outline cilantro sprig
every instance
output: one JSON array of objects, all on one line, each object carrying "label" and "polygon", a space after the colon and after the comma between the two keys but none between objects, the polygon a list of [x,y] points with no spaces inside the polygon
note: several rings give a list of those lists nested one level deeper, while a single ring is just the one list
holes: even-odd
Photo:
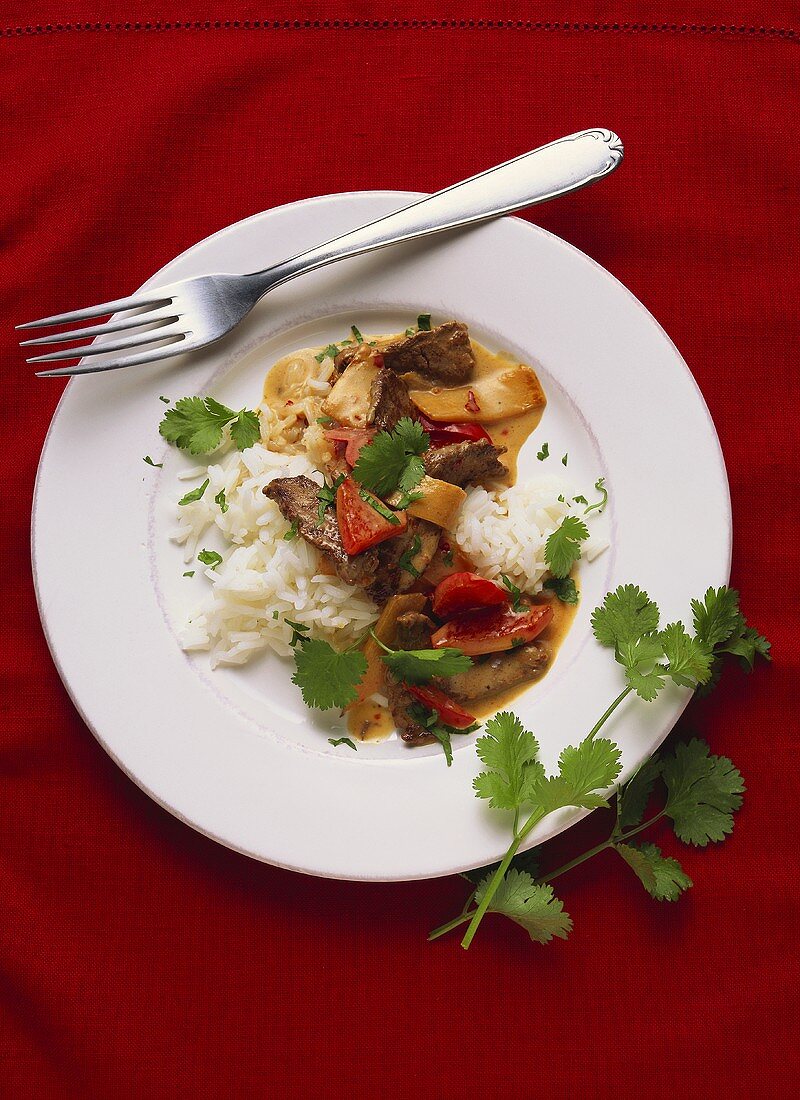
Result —
[{"label": "cilantro sprig", "polygon": [[367,661],[363,654],[354,648],[338,652],[325,640],[298,635],[293,641],[296,670],[291,682],[300,687],[303,699],[307,706],[323,710],[332,708],[343,709],[357,698],[357,687],[367,670]]},{"label": "cilantro sprig", "polygon": [[381,431],[361,450],[351,476],[364,488],[384,498],[396,490],[407,493],[416,488],[424,475],[424,467],[421,457],[429,448],[430,438],[419,423],[404,416],[392,431]]},{"label": "cilantro sprig", "polygon": [[257,413],[244,408],[236,412],[209,396],[204,398],[193,396],[179,399],[173,408],[168,409],[159,426],[160,435],[169,442],[193,454],[208,454],[221,444],[225,427],[229,427],[231,440],[240,451],[254,445],[260,438],[260,425]]},{"label": "cilantro sprig", "polygon": [[584,522],[576,516],[569,515],[564,517],[560,525],[548,538],[545,545],[545,560],[553,576],[557,578],[563,578],[567,577],[572,567],[579,559],[581,555],[581,548],[580,543],[589,538],[589,531]]},{"label": "cilantro sprig", "polygon": [[[744,785],[741,775],[728,758],[712,756],[706,743],[698,739],[677,747],[672,755],[647,761],[617,794],[615,823],[608,840],[545,876],[539,876],[534,855],[518,852],[526,837],[547,815],[565,807],[597,808],[607,806],[621,766],[618,746],[598,733],[626,697],[634,691],[644,700],[654,699],[669,680],[694,690],[711,679],[713,665],[727,653],[738,657],[747,670],[759,654],[769,660],[769,642],[748,625],[739,608],[738,592],[725,588],[708,589],[703,600],[692,601],[694,635],[677,621],[659,630],[659,608],[643,590],[628,584],[609,594],[591,618],[596,640],[613,650],[628,683],[581,742],[563,750],[555,773],[548,776],[540,760],[537,740],[512,713],[496,714],[477,743],[477,753],[485,768],[474,780],[475,793],[495,809],[513,813],[512,842],[500,863],[465,876],[477,885],[460,916],[430,933],[431,940],[465,923],[469,923],[461,945],[467,949],[487,911],[503,914],[523,926],[535,942],[546,943],[555,936],[566,938],[573,924],[549,884],[558,876],[607,849],[613,849],[634,872],[653,899],[674,901],[693,884],[678,862],[651,842],[632,842],[635,837],[661,820],[669,820],[679,841],[700,847],[723,840],[733,829],[733,815],[741,804]],[[652,818],[642,821],[657,781],[666,789],[662,808]]]},{"label": "cilantro sprig", "polygon": [[436,649],[402,650],[393,649],[380,640],[374,631],[370,631],[372,637],[382,651],[382,660],[397,679],[409,684],[424,684],[429,682],[435,677],[450,677],[466,672],[472,667],[472,659],[457,648],[444,647]]}]

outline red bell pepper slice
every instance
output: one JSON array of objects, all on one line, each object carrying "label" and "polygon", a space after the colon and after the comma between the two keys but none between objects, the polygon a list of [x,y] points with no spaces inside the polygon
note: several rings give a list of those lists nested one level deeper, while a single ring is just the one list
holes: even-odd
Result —
[{"label": "red bell pepper slice", "polygon": [[456,572],[447,577],[438,584],[433,595],[433,611],[436,616],[443,619],[449,619],[464,612],[503,606],[510,602],[510,593],[493,581],[471,572]]},{"label": "red bell pepper slice", "polygon": [[475,717],[464,710],[448,696],[438,689],[429,686],[425,687],[405,684],[407,691],[427,707],[437,712],[443,723],[456,729],[465,729],[473,725],[476,721]]},{"label": "red bell pepper slice", "polygon": [[362,448],[373,439],[376,433],[374,429],[335,428],[324,431],[325,438],[333,442],[346,444],[344,455],[346,461],[351,468],[355,466]]},{"label": "red bell pepper slice", "polygon": [[484,439],[491,441],[490,434],[479,424],[474,422],[454,423],[439,423],[432,421],[420,413],[418,419],[429,436],[431,447],[435,448],[462,441],[474,441]]},{"label": "red bell pepper slice", "polygon": [[450,621],[433,634],[431,643],[434,648],[449,647],[456,648],[471,656],[508,650],[519,644],[528,643],[538,636],[552,620],[553,611],[550,605],[533,605],[527,612],[517,613],[508,609],[474,612]]},{"label": "red bell pepper slice", "polygon": [[361,488],[352,478],[346,478],[338,488],[336,496],[336,515],[344,549],[350,555],[355,555],[377,544],[402,533],[407,528],[406,512],[400,511],[394,512],[380,500]]}]

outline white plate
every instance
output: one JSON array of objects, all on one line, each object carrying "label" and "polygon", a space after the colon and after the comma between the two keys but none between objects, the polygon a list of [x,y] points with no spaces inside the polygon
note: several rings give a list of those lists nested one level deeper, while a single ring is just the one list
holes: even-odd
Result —
[{"label": "white plate", "polygon": [[[257,402],[266,367],[294,347],[339,339],[352,321],[370,332],[402,328],[421,312],[466,321],[477,339],[538,366],[549,401],[542,423],[523,453],[519,473],[564,472],[559,456],[569,452],[568,477],[585,488],[603,474],[610,489],[611,549],[582,571],[584,594],[577,618],[551,672],[516,701],[515,709],[540,740],[544,762],[553,767],[561,748],[582,738],[621,688],[621,671],[592,638],[588,616],[605,592],[621,583],[638,582],[660,604],[665,620],[687,615],[689,598],[728,579],[731,543],[730,497],[719,443],[705,403],[688,369],[668,337],[641,304],[600,266],[556,237],[519,219],[506,220],[347,261],[287,284],[269,296],[228,340],[191,359],[72,380],[59,405],[42,452],[33,510],[33,556],[40,612],[54,659],[75,704],[103,746],[134,781],[178,817],[226,845],[271,863],[318,875],[381,880],[433,877],[498,859],[509,841],[509,820],[474,798],[471,781],[479,769],[473,737],[460,738],[449,770],[438,747],[413,750],[396,743],[331,749],[325,723],[306,710],[290,681],[291,665],[273,656],[242,670],[209,671],[205,655],[186,657],[175,638],[183,616],[201,594],[204,578],[184,579],[180,552],[167,542],[180,469],[190,463],[158,437],[162,394],[173,398],[209,390],[234,407]],[[411,195],[384,192],[327,196],[279,208],[238,223],[198,244],[154,276],[153,285],[207,272],[255,270],[406,204]],[[685,705],[688,693],[673,689],[651,705],[629,698],[607,728],[623,749],[626,775],[661,743]],[[563,810],[529,838],[538,843],[572,824],[582,814]],[[541,440],[550,443],[550,462],[535,461]],[[143,464],[145,453],[165,463],[162,471]]]}]

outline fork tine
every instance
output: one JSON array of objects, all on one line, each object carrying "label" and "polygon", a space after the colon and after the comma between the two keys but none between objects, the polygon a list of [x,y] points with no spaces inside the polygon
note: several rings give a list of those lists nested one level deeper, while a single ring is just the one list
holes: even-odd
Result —
[{"label": "fork tine", "polygon": [[39,363],[69,359],[76,359],[88,356],[123,350],[165,339],[183,339],[186,334],[173,326],[168,326],[156,330],[134,334],[123,339],[101,343],[94,343],[80,347],[63,349],[39,356],[28,358],[27,363]]},{"label": "fork tine", "polygon": [[33,339],[20,341],[20,347],[39,345],[46,345],[93,337],[118,331],[122,331],[146,324],[150,324],[162,321],[177,321],[180,315],[168,308],[162,311],[149,311],[143,314],[125,317],[121,319],[98,325],[51,334]]},{"label": "fork tine", "polygon": [[83,363],[73,367],[67,367],[37,372],[36,377],[58,377],[71,376],[115,370],[168,358],[193,349],[198,345],[193,342],[185,343],[176,341],[164,347],[147,352],[127,356],[104,363],[91,362]]},{"label": "fork tine", "polygon": [[166,305],[172,301],[174,294],[164,292],[167,288],[155,288],[149,292],[111,301],[83,309],[52,316],[15,326],[18,329],[25,329],[43,327],[83,320],[116,312],[145,306]]}]

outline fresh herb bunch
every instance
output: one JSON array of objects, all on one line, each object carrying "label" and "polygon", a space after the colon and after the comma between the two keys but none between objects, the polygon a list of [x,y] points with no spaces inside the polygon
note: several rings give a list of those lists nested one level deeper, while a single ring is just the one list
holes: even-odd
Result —
[{"label": "fresh herb bunch", "polygon": [[[476,887],[459,916],[431,933],[432,939],[468,922],[462,945],[468,949],[486,912],[500,912],[524,926],[535,943],[568,936],[572,923],[549,881],[610,846],[630,865],[652,897],[673,901],[692,884],[675,859],[664,857],[654,844],[630,844],[631,838],[668,816],[680,841],[701,846],[724,838],[733,828],[733,812],[739,808],[744,787],[741,776],[727,758],[710,756],[707,744],[698,740],[677,747],[672,757],[650,759],[618,793],[616,821],[609,840],[549,875],[536,879],[529,852],[516,856],[527,835],[548,815],[561,807],[596,808],[607,806],[608,792],[620,772],[620,751],[612,741],[596,736],[617,708],[632,691],[647,701],[655,699],[668,680],[693,689],[710,683],[725,654],[736,655],[748,671],[758,654],[769,660],[770,643],[744,620],[735,590],[709,588],[702,600],[692,600],[694,635],[690,635],[680,622],[659,629],[658,606],[638,586],[626,585],[609,594],[591,618],[597,641],[613,650],[624,671],[628,683],[581,742],[562,751],[557,773],[548,777],[538,757],[538,742],[513,714],[504,712],[493,717],[476,747],[485,769],[474,781],[475,793],[493,808],[513,813],[512,840],[500,864],[479,872]],[[641,823],[656,779],[663,779],[667,794],[663,809],[647,822]]]},{"label": "fresh herb bunch", "polygon": [[382,498],[397,490],[409,494],[421,481],[425,471],[421,456],[429,449],[430,438],[419,423],[404,416],[391,431],[380,431],[373,440],[362,448],[351,476],[365,489],[370,490]]}]

